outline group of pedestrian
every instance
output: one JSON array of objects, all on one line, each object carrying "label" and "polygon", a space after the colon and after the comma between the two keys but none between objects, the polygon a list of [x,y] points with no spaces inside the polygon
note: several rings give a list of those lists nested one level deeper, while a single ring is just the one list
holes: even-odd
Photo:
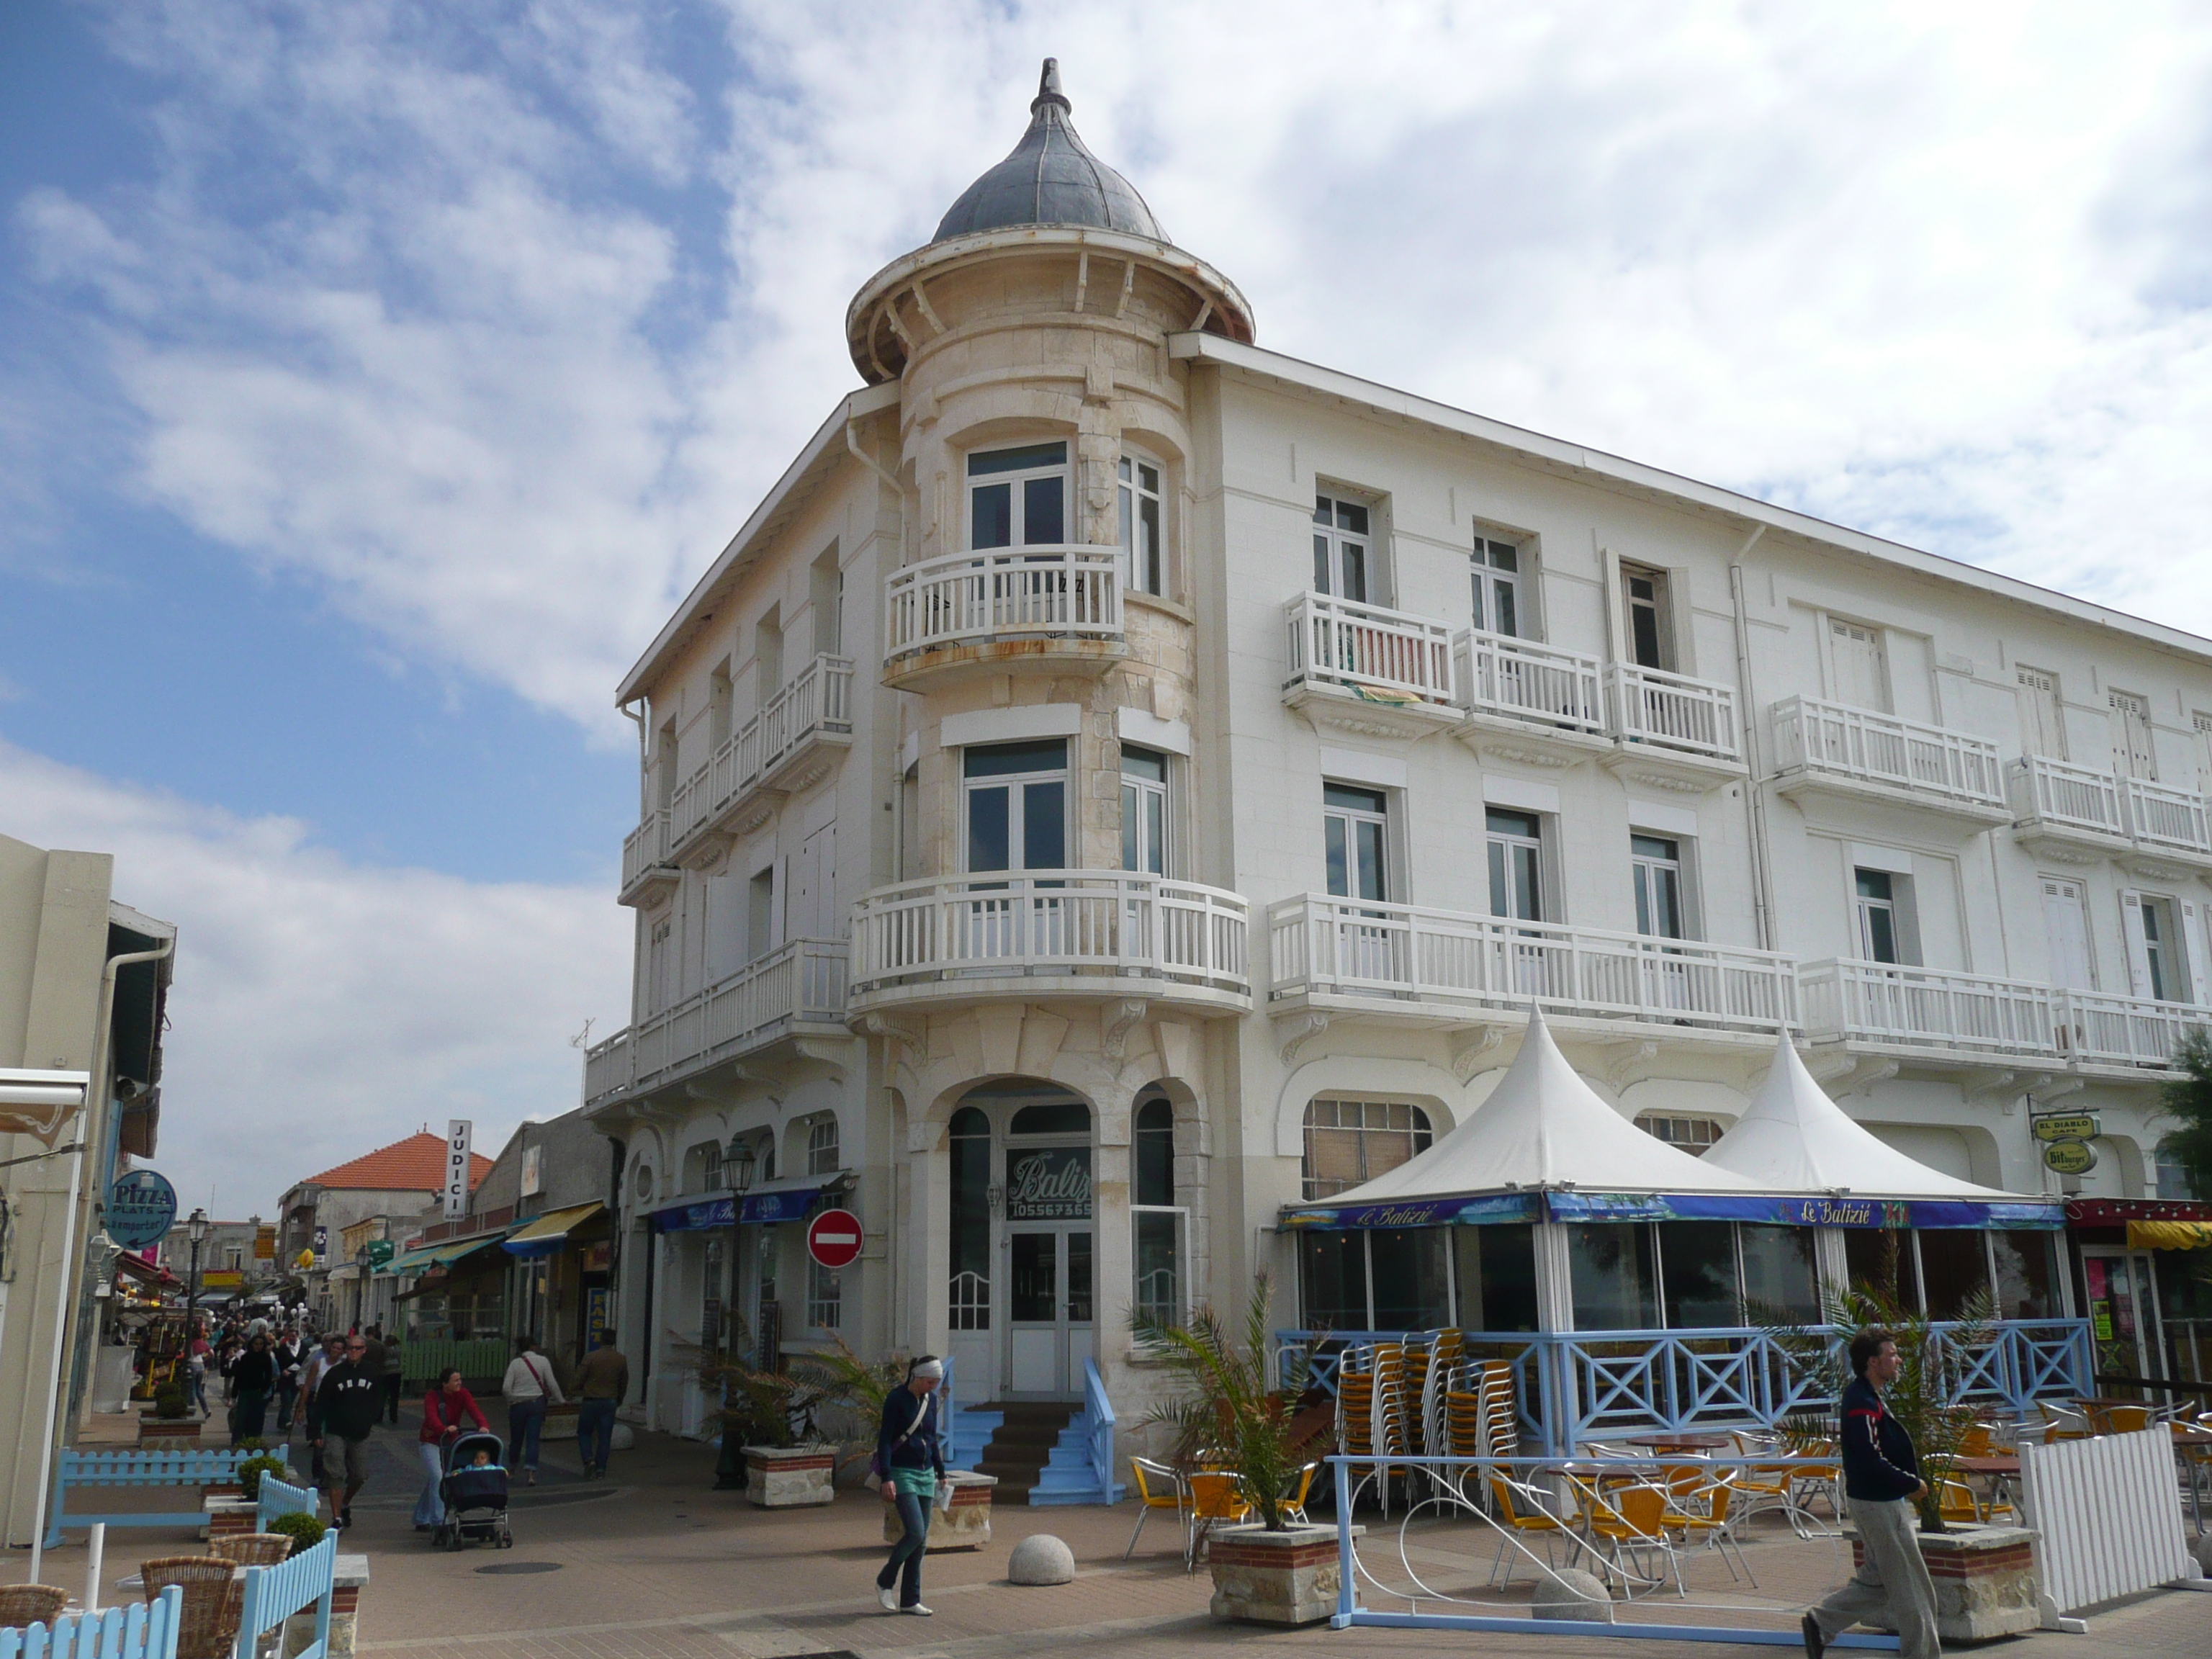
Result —
[{"label": "group of pedestrian", "polygon": [[[445,1519],[441,1487],[447,1449],[468,1428],[489,1432],[489,1424],[458,1369],[448,1367],[425,1394],[417,1445],[425,1481],[412,1517],[416,1530],[435,1529]],[[530,1337],[517,1338],[515,1353],[502,1378],[501,1390],[507,1406],[507,1465],[521,1471],[525,1485],[536,1485],[544,1423],[550,1407],[567,1402],[554,1364]],[[606,1474],[617,1412],[628,1395],[629,1362],[616,1346],[614,1332],[603,1328],[574,1376],[578,1397],[578,1449],[584,1479]]]}]

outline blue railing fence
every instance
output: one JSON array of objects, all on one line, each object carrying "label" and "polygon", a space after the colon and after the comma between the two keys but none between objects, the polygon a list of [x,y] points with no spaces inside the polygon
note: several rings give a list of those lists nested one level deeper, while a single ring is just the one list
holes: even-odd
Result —
[{"label": "blue railing fence", "polygon": [[197,1492],[190,1510],[166,1511],[71,1512],[66,1508],[69,1492],[87,1487],[199,1487],[232,1482],[240,1462],[260,1453],[243,1449],[193,1448],[182,1450],[144,1449],[90,1452],[65,1449],[58,1454],[50,1502],[49,1528],[42,1548],[52,1549],[61,1547],[64,1528],[87,1528],[93,1524],[157,1528],[199,1527],[204,1517]]},{"label": "blue railing fence", "polygon": [[60,1617],[50,1626],[43,1623],[0,1629],[0,1659],[176,1659],[181,1612],[182,1588],[172,1584],[161,1591],[156,1600]]},{"label": "blue railing fence", "polygon": [[257,1659],[264,1634],[280,1629],[293,1614],[313,1606],[316,1611],[313,1640],[289,1656],[289,1659],[327,1659],[334,1602],[337,1534],[327,1534],[318,1545],[273,1567],[247,1566],[243,1574],[241,1616],[234,1659]]}]

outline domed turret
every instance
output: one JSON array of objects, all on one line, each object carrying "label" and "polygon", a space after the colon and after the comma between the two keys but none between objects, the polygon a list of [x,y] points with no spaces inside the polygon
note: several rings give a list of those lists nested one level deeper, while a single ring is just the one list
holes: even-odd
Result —
[{"label": "domed turret", "polygon": [[1081,142],[1069,118],[1073,106],[1062,92],[1056,58],[1043,62],[1039,92],[1030,106],[1032,123],[1011,155],[977,179],[957,200],[937,227],[933,241],[1018,226],[1083,227],[1123,232],[1164,242],[1169,240],[1139,194],[1121,174],[1096,158]]}]

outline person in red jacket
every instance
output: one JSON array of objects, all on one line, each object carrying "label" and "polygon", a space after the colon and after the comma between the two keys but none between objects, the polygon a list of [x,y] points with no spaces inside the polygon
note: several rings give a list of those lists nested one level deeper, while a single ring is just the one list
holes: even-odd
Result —
[{"label": "person in red jacket", "polygon": [[427,1476],[426,1485],[415,1509],[414,1523],[416,1530],[428,1530],[441,1525],[446,1516],[441,1492],[443,1449],[472,1419],[475,1428],[489,1432],[489,1425],[464,1383],[459,1368],[447,1368],[436,1385],[426,1394],[418,1448]]}]

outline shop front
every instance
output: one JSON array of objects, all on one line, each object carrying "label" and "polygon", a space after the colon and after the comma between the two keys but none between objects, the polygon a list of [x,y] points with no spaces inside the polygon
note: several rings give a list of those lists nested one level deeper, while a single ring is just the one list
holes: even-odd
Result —
[{"label": "shop front", "polygon": [[2185,1398],[2176,1389],[2201,1392],[2212,1384],[2212,1205],[2188,1200],[2078,1198],[2067,1200],[2064,1210],[2077,1263],[2076,1293],[2090,1326],[2099,1391],[2115,1398]]}]

